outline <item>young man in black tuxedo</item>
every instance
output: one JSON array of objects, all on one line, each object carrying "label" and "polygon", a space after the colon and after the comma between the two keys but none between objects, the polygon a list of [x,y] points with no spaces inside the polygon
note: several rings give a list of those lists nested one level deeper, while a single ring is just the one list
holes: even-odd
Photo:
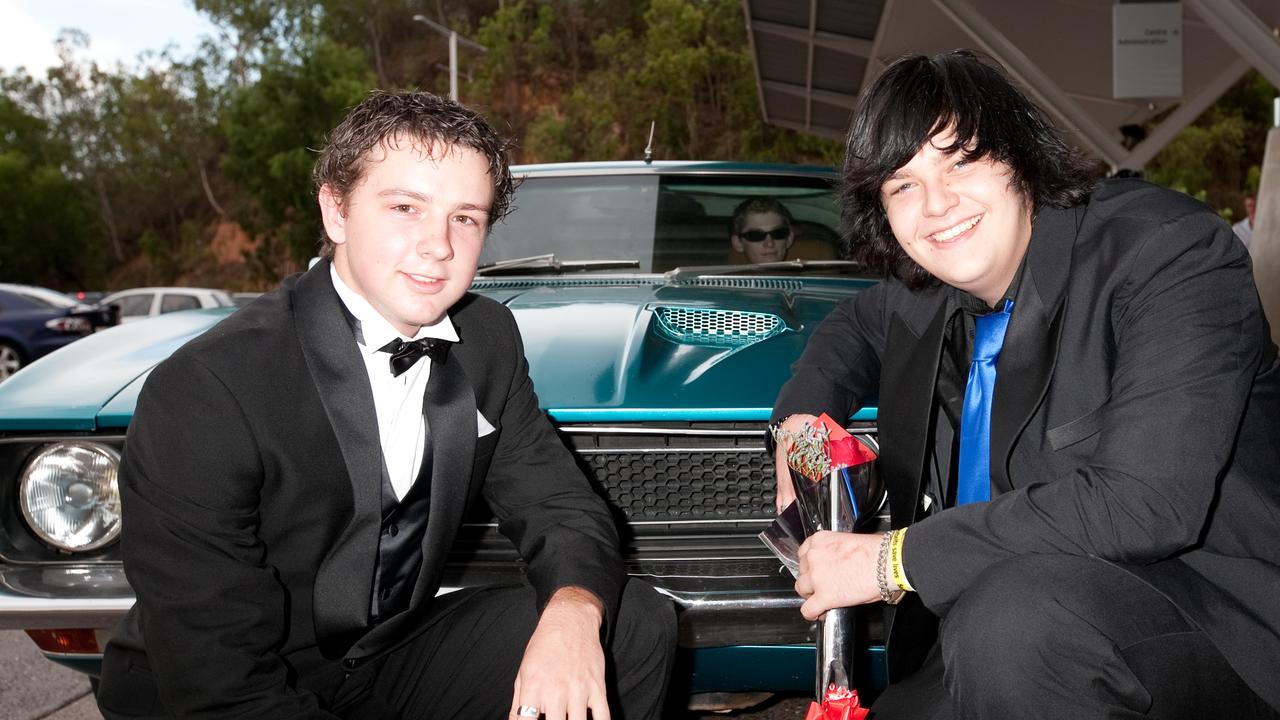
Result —
[{"label": "young man in black tuxedo", "polygon": [[[557,718],[658,717],[674,646],[674,612],[669,602],[624,574],[613,521],[538,407],[514,318],[501,304],[467,293],[488,230],[508,209],[513,186],[504,143],[476,113],[430,94],[373,92],[336,127],[314,170],[325,231],[324,260],[185,346],[153,371],[139,398],[121,473],[125,568],[139,599],[106,650],[99,703],[107,718]],[[466,509],[482,495],[527,564],[528,585],[461,590],[437,596],[444,560]]]},{"label": "young man in black tuxedo", "polygon": [[834,607],[899,600],[888,641],[891,684],[872,709],[876,718],[1277,718],[1280,690],[1280,369],[1245,250],[1218,215],[1189,197],[1129,178],[1096,183],[1044,116],[999,71],[969,52],[897,60],[865,93],[853,120],[843,169],[842,210],[855,258],[886,275],[886,281],[843,302],[815,332],[773,409],[784,440],[776,452],[780,508],[794,496],[785,464],[788,436],[823,411],[840,419],[878,395],[879,468],[888,489],[894,532],[881,534],[818,533],[801,547],[797,590],[811,619]]}]

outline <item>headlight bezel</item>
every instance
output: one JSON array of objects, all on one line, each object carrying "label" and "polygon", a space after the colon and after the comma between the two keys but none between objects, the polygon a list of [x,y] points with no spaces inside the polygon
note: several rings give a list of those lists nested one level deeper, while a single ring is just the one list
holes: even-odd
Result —
[{"label": "headlight bezel", "polygon": [[[28,533],[44,546],[63,556],[70,555],[81,556],[98,552],[117,543],[121,530],[119,476],[121,450],[118,444],[91,437],[62,437],[49,439],[32,448],[23,461],[14,488],[19,515]],[[93,492],[91,512],[95,512],[105,503],[115,516],[114,522],[108,524],[105,531],[87,542],[77,542],[51,532],[35,514],[44,510],[32,510],[29,489],[33,482],[42,480],[37,475],[47,463],[55,461],[58,457],[67,458],[72,453],[86,451],[106,461],[106,470],[86,486]]]}]

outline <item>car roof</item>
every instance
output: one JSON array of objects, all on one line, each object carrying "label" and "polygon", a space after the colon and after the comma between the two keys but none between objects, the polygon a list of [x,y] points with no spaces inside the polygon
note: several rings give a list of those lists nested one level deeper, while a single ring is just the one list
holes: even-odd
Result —
[{"label": "car roof", "polygon": [[203,293],[221,293],[226,292],[220,289],[197,287],[173,286],[154,286],[150,287],[140,287],[130,288],[114,292],[108,296],[112,296],[130,293],[146,292]]},{"label": "car roof", "polygon": [[518,177],[560,176],[619,175],[626,174],[682,174],[743,174],[788,175],[828,178],[836,177],[836,170],[830,167],[792,164],[709,161],[603,161],[599,162],[576,162],[515,165],[511,167],[512,174]]}]

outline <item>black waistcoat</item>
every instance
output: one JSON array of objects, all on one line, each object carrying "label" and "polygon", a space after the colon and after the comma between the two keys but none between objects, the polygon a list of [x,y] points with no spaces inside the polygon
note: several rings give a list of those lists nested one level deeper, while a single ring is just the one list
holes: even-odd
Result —
[{"label": "black waistcoat", "polygon": [[375,624],[383,622],[408,607],[422,565],[422,545],[427,525],[430,499],[432,451],[429,432],[423,460],[418,476],[403,499],[398,500],[385,469],[382,475],[382,516],[377,565],[373,587],[372,618]]}]

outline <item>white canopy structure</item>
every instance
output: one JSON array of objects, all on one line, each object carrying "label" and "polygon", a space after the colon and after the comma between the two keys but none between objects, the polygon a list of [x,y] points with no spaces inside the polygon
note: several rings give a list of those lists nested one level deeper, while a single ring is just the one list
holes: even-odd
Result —
[{"label": "white canopy structure", "polygon": [[[1138,170],[1253,66],[1280,88],[1280,0],[1183,0],[1181,4],[1181,96],[1118,98],[1113,95],[1114,0],[743,0],[763,115],[768,123],[841,139],[859,94],[895,57],[910,53],[932,54],[966,46],[985,53],[1001,63],[1039,105],[1046,109],[1077,145],[1114,169]],[[1141,128],[1158,117],[1160,121],[1144,133]]]}]

